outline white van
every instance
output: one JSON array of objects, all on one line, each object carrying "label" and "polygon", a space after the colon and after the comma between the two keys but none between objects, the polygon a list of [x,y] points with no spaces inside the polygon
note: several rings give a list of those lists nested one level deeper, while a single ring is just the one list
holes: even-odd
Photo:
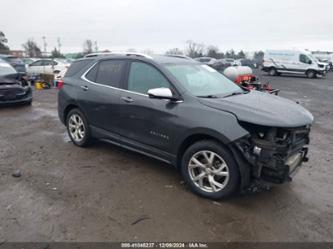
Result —
[{"label": "white van", "polygon": [[268,72],[272,76],[283,74],[290,74],[305,75],[309,78],[315,78],[318,76],[325,76],[327,72],[329,67],[327,63],[323,63],[318,61],[311,53],[307,51],[297,50],[269,50],[265,52],[262,70]]}]

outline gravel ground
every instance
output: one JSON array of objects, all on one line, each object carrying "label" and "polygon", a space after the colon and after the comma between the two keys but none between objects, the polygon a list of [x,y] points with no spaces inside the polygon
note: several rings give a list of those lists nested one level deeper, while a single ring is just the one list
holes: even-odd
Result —
[{"label": "gravel ground", "polygon": [[[57,118],[57,90],[48,90],[35,92],[33,105],[29,107],[0,108],[0,241],[157,241],[333,241],[333,72],[324,79],[308,79],[300,77],[273,77],[263,76],[263,81],[270,81],[274,87],[281,89],[280,95],[299,102],[311,111],[315,117],[315,122],[311,136],[310,161],[300,171],[292,183],[278,186],[269,191],[243,196],[239,196],[223,202],[215,202],[197,197],[184,185],[177,171],[171,167],[153,159],[104,143],[99,143],[88,149],[77,148],[70,142],[63,126]],[[14,179],[12,173],[20,169],[22,176]]]}]

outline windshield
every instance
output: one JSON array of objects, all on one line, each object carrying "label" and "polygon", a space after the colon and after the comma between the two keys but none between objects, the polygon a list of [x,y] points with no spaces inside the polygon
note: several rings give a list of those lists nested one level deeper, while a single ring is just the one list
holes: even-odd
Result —
[{"label": "windshield", "polygon": [[0,76],[2,75],[15,74],[17,73],[15,69],[7,63],[3,62],[0,61]]},{"label": "windshield", "polygon": [[206,65],[196,64],[174,64],[170,65],[166,65],[166,67],[177,80],[190,92],[194,95],[200,97],[221,95],[222,96],[232,94],[232,93],[243,92],[243,90],[234,83],[218,72],[214,69]]},{"label": "windshield", "polygon": [[7,57],[6,59],[9,63],[14,64],[24,64],[22,60],[16,57]]}]

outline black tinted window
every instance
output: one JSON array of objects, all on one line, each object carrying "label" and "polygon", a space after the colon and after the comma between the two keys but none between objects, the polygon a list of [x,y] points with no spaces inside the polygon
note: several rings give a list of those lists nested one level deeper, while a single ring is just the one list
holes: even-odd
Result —
[{"label": "black tinted window", "polygon": [[90,60],[81,60],[79,61],[74,61],[69,68],[66,73],[66,77],[69,77],[75,75],[77,73],[92,61]]},{"label": "black tinted window", "polygon": [[128,81],[128,90],[131,91],[141,93],[146,95],[149,89],[160,88],[164,87],[166,88],[170,88],[170,85],[167,79],[155,68],[145,63],[137,62],[132,62],[131,65]]},{"label": "black tinted window", "polygon": [[107,86],[119,87],[123,73],[125,62],[123,61],[111,60],[107,60],[105,61],[101,61],[98,66],[98,70],[95,82],[102,84],[109,85]]}]

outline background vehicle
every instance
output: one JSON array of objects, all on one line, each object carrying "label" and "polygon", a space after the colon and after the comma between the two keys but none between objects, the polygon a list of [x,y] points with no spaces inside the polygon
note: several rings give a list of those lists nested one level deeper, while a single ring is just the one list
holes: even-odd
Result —
[{"label": "background vehicle", "polygon": [[306,75],[309,78],[315,78],[319,75],[320,76],[325,76],[329,67],[326,63],[322,63],[312,56],[312,54],[307,51],[297,50],[270,50],[265,52],[263,65],[262,70],[269,73],[272,76],[283,74],[281,73],[288,74]]},{"label": "background vehicle", "polygon": [[241,66],[246,66],[251,68],[255,68],[256,67],[254,62],[252,61],[254,60],[246,59],[240,59]]},{"label": "background vehicle", "polygon": [[216,63],[217,60],[215,58],[207,57],[197,57],[199,58],[195,58],[195,60],[202,63],[207,65],[212,66]]},{"label": "background vehicle", "polygon": [[237,63],[235,59],[230,58],[226,58],[222,60],[226,61],[225,62],[230,64],[230,66],[237,66],[240,64],[238,63]]},{"label": "background vehicle", "polygon": [[333,70],[333,53],[329,52],[315,51],[316,52],[312,52],[312,55],[321,62],[324,62],[329,64],[330,68],[330,70]]},{"label": "background vehicle", "polygon": [[[209,66],[181,56],[145,56],[128,54],[121,56],[95,57],[75,61],[66,73],[63,86],[58,94],[58,111],[60,120],[66,125],[69,136],[75,145],[83,147],[88,146],[95,138],[121,146],[171,164],[179,168],[183,177],[193,192],[207,198],[218,199],[229,196],[239,189],[244,190],[256,181],[264,180],[275,183],[282,183],[290,180],[292,175],[307,158],[310,127],[314,117],[300,105],[285,99],[256,91],[246,91]],[[280,111],[288,108],[288,112]]]},{"label": "background vehicle", "polygon": [[25,74],[26,72],[26,68],[24,63],[20,58],[10,55],[6,55],[0,54],[0,59],[7,61],[17,72],[21,74]]},{"label": "background vehicle", "polygon": [[60,59],[39,59],[28,65],[27,72],[28,76],[31,76],[41,74],[57,74],[64,75],[66,71],[70,65],[66,60]]},{"label": "background vehicle", "polygon": [[0,59],[0,105],[17,104],[22,103],[27,104],[31,104],[32,100],[32,89],[28,86],[23,86],[21,79],[22,75],[17,72],[11,65],[4,61]]}]

